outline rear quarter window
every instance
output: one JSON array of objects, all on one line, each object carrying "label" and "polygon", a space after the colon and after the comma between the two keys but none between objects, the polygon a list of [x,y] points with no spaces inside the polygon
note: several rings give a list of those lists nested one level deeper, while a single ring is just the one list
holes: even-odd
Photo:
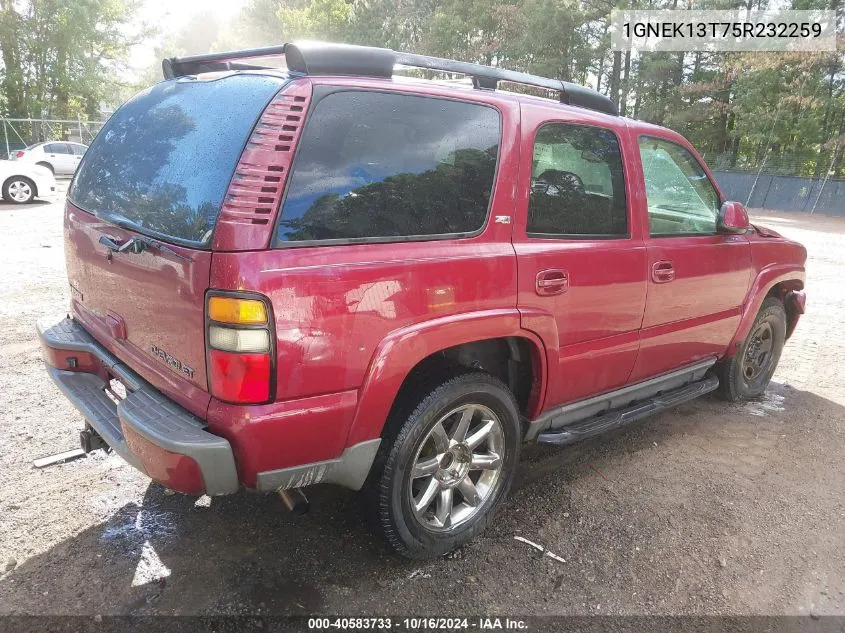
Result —
[{"label": "rear quarter window", "polygon": [[500,114],[490,106],[452,100],[392,93],[344,91],[327,95],[316,104],[303,133],[276,232],[277,247],[288,244],[429,239],[470,235],[482,229],[485,223],[494,184],[500,139]]}]

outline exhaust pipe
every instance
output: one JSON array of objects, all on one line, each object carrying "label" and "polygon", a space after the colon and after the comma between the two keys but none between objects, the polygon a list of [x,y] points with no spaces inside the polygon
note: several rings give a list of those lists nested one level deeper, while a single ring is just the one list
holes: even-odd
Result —
[{"label": "exhaust pipe", "polygon": [[288,510],[295,515],[303,515],[309,511],[310,503],[300,488],[295,488],[287,490],[281,489],[277,491],[277,493]]}]

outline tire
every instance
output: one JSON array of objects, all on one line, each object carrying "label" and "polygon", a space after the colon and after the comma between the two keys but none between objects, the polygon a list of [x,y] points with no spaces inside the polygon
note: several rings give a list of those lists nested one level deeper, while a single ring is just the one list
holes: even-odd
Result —
[{"label": "tire", "polygon": [[55,175],[55,169],[53,165],[51,163],[44,161],[45,162],[40,162],[36,163],[37,165],[48,168],[52,174]]},{"label": "tire", "polygon": [[748,335],[733,358],[726,360],[719,368],[720,387],[719,392],[724,399],[733,402],[742,401],[759,397],[764,393],[775,371],[784,346],[787,323],[785,310],[780,300],[773,297],[765,299]]},{"label": "tire", "polygon": [[15,204],[25,204],[30,202],[37,196],[37,191],[35,183],[28,178],[21,176],[12,176],[3,183],[2,192],[3,198],[8,202]]},{"label": "tire", "polygon": [[[395,551],[408,558],[421,559],[437,557],[452,551],[482,532],[509,490],[519,457],[521,433],[517,404],[511,392],[501,381],[483,372],[452,369],[440,383],[411,393],[401,393],[387,426],[387,432],[365,488],[370,507],[370,519]],[[461,438],[462,424],[467,427]]]}]

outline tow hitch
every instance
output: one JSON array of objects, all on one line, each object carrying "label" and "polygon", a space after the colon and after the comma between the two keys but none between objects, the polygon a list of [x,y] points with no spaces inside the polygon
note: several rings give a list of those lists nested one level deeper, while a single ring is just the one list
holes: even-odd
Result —
[{"label": "tow hitch", "polygon": [[71,461],[82,457],[95,450],[102,449],[108,452],[110,448],[100,435],[90,426],[86,426],[84,430],[80,431],[80,448],[65,451],[52,455],[36,459],[32,462],[35,468],[41,468],[60,463]]},{"label": "tow hitch", "polygon": [[108,452],[109,447],[100,435],[90,426],[86,426],[84,430],[80,431],[79,435],[81,448],[85,454],[92,452],[94,450],[102,449]]}]

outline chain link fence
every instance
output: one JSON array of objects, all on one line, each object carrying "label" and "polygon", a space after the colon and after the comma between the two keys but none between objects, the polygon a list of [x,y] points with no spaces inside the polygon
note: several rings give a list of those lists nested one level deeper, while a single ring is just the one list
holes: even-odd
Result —
[{"label": "chain link fence", "polygon": [[817,178],[759,173],[737,172],[716,170],[713,173],[721,189],[728,199],[741,202],[750,208],[758,208],[839,216],[845,216],[845,180],[832,178],[827,176]]},{"label": "chain link fence", "polygon": [[748,156],[732,157],[728,154],[704,154],[703,158],[710,167],[720,187],[728,199],[741,202],[748,207],[839,216],[845,216],[845,147],[833,140],[801,153],[782,155],[774,151],[759,152],[756,157]]},{"label": "chain link fence", "polygon": [[89,145],[104,124],[104,121],[90,121],[79,118],[75,120],[47,119],[26,119],[0,118],[2,125],[2,137],[0,137],[0,151],[6,159],[19,150],[34,144],[47,141],[70,141]]}]

